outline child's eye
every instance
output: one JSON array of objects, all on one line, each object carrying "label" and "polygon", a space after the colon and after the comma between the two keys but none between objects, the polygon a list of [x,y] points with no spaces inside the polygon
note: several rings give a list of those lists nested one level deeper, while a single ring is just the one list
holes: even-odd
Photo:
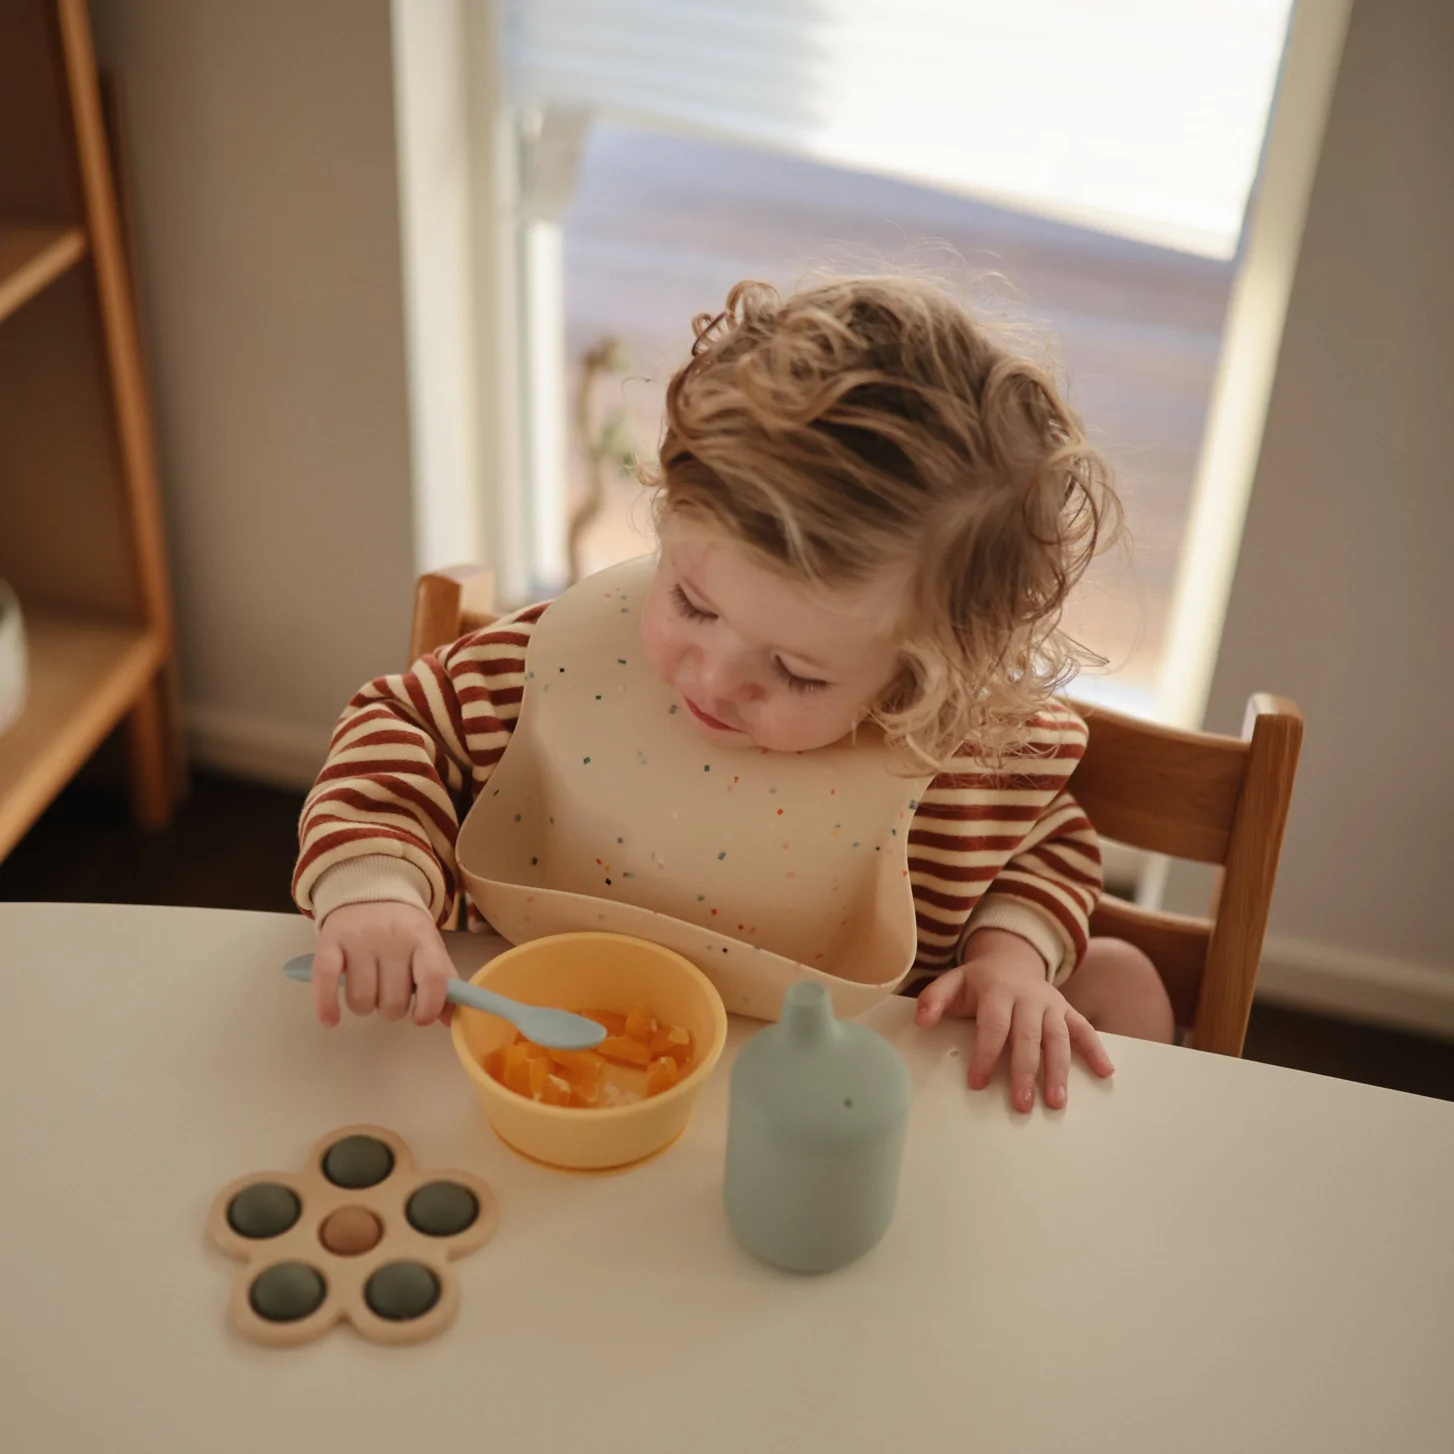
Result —
[{"label": "child's eye", "polygon": [[703,610],[691,601],[679,585],[674,587],[671,594],[676,607],[681,614],[691,620],[701,622],[716,620],[715,614]]},{"label": "child's eye", "polygon": [[797,675],[787,668],[780,659],[774,657],[774,666],[779,676],[791,691],[807,694],[822,691],[828,687],[829,683],[823,680],[807,678]]}]

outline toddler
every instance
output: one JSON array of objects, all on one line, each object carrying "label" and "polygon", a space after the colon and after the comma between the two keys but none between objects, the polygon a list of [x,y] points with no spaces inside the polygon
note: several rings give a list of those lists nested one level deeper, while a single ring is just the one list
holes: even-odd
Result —
[{"label": "toddler", "polygon": [[[980,1089],[1006,1057],[1013,1105],[1064,1107],[1073,1050],[1101,1077],[1113,1071],[1096,1029],[1169,1041],[1171,1007],[1153,965],[1131,945],[1088,936],[1102,881],[1097,837],[1069,789],[1088,729],[1055,694],[1073,674],[1076,648],[1058,630],[1063,603],[1119,512],[1104,466],[1047,375],[1003,349],[962,309],[929,282],[856,277],[782,296],[758,282],[737,285],[720,313],[695,319],[692,356],[670,381],[655,486],[660,545],[639,613],[639,645],[655,682],[672,694],[673,732],[695,731],[709,746],[802,757],[874,732],[906,776],[923,782],[904,841],[918,943],[906,989],[917,994],[920,1025],[959,1015],[978,1021],[968,1081]],[[319,924],[313,981],[319,1020],[337,1024],[340,977],[350,1010],[428,1023],[442,1016],[451,964],[440,935],[461,890],[455,848],[462,820],[505,756],[527,694],[541,689],[528,665],[532,637],[552,606],[521,611],[364,687],[342,713],[326,765],[303,810],[294,898]],[[592,611],[615,612],[615,601],[592,590]]]}]

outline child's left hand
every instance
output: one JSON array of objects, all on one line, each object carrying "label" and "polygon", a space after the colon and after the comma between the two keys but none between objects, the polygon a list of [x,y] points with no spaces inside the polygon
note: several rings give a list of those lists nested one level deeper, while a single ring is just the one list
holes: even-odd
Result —
[{"label": "child's left hand", "polygon": [[946,972],[925,989],[918,998],[917,1022],[926,1028],[939,1023],[945,1014],[977,1020],[976,1038],[967,1076],[972,1089],[985,1088],[1008,1042],[1011,1098],[1014,1108],[1027,1113],[1034,1105],[1036,1082],[1043,1064],[1043,1097],[1048,1108],[1064,1108],[1072,1049],[1077,1050],[1093,1072],[1108,1078],[1115,1069],[1094,1028],[1045,977],[1044,961],[1028,942],[1009,932],[987,928],[969,939],[964,965]]}]

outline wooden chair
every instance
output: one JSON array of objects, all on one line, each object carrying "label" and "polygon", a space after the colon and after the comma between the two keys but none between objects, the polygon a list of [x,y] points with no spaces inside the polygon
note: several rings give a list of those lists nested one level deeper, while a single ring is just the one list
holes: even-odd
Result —
[{"label": "wooden chair", "polygon": [[477,566],[461,565],[421,575],[416,584],[408,661],[410,665],[422,656],[492,622],[496,617],[493,608],[493,576]]},{"label": "wooden chair", "polygon": [[1154,962],[1170,995],[1178,1026],[1189,1029],[1195,1048],[1235,1056],[1242,1051],[1303,732],[1302,714],[1289,700],[1258,694],[1249,701],[1242,738],[1171,729],[1084,704],[1076,704],[1091,729],[1088,749],[1072,780],[1072,790],[1101,836],[1139,849],[1221,867],[1208,918],[1148,910],[1111,895],[1104,896],[1090,926],[1094,934],[1121,938],[1140,947]]},{"label": "wooden chair", "polygon": [[[1168,990],[1178,1023],[1199,1049],[1238,1057],[1243,1046],[1303,732],[1302,716],[1292,701],[1259,694],[1250,700],[1242,738],[1172,729],[1085,704],[1075,704],[1090,725],[1089,748],[1073,779],[1074,794],[1102,836],[1140,850],[1220,866],[1218,889],[1207,918],[1148,910],[1108,893],[1092,919],[1092,933],[1121,938],[1141,948],[1154,962]],[[410,660],[492,622],[490,576],[471,566],[421,576],[416,589]]]}]

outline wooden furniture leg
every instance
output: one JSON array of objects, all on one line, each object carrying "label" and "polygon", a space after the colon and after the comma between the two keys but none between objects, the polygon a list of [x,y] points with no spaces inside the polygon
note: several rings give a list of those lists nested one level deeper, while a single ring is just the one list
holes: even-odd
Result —
[{"label": "wooden furniture leg", "polygon": [[174,771],[167,681],[164,672],[157,672],[136,699],[126,721],[133,813],[138,823],[145,828],[155,830],[165,828],[172,818]]},{"label": "wooden furniture leg", "polygon": [[[134,307],[137,359],[142,378],[149,381],[151,376],[143,322],[133,177],[124,85],[120,77],[110,72],[100,72],[98,79],[116,199],[121,247],[126,261]],[[188,790],[188,766],[184,740],[179,673],[173,651],[163,667],[163,729],[168,739],[169,777],[174,802],[183,800]],[[134,795],[140,801],[141,788]]]}]

